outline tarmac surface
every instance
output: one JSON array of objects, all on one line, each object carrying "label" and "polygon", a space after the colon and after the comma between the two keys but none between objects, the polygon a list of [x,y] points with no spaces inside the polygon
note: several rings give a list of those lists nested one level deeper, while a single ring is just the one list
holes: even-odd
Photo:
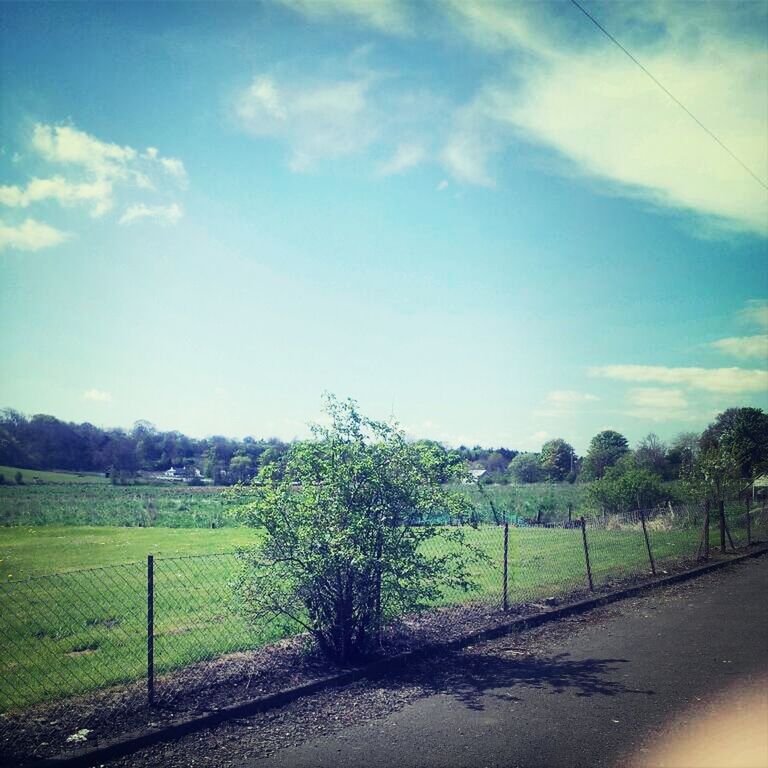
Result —
[{"label": "tarmac surface", "polygon": [[[269,757],[239,762],[246,768],[508,768],[685,765],[688,746],[681,763],[672,759],[666,745],[676,738],[696,738],[706,757],[696,765],[768,765],[768,721],[762,709],[768,702],[768,556],[763,556],[697,581],[632,601],[632,610],[603,611],[599,620],[548,645],[544,654],[531,654],[516,650],[514,638],[507,637],[463,652],[467,660],[456,687],[415,700],[394,712],[280,750]],[[711,735],[712,745],[702,745],[699,732]],[[745,748],[752,762],[738,762]]]}]

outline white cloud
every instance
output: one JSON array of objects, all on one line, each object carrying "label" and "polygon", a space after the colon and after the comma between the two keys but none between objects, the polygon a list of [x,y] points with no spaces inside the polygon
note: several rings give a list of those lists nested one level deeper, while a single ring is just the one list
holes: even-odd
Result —
[{"label": "white cloud", "polygon": [[400,174],[420,164],[426,159],[427,153],[423,145],[418,143],[402,143],[397,146],[393,155],[385,162],[380,165],[378,170],[380,175],[386,176]]},{"label": "white cloud", "polygon": [[558,390],[547,393],[546,400],[553,405],[570,405],[600,400],[597,396],[587,393],[570,390]]},{"label": "white cloud", "polygon": [[634,383],[654,383],[686,386],[690,388],[712,392],[732,394],[736,393],[761,392],[768,390],[768,370],[753,370],[734,367],[710,369],[698,367],[672,367],[641,365],[608,365],[589,368],[588,373],[593,376]]},{"label": "white cloud", "polygon": [[[537,7],[454,0],[448,6],[460,32],[490,50],[515,49],[520,56],[509,76],[490,77],[450,132],[443,155],[447,168],[462,182],[490,186],[493,154],[524,139],[556,151],[562,173],[602,180],[606,192],[645,199],[655,205],[695,213],[716,226],[768,234],[768,193],[755,180],[616,47],[601,39],[596,29],[585,46],[578,35],[559,33],[562,18],[553,14],[531,23],[529,15],[546,12]],[[768,67],[764,48],[726,33],[727,11],[687,18],[690,5],[658,4],[617,4],[607,7],[614,33],[630,35],[634,29],[655,26],[662,39],[632,41],[633,50],[659,79],[764,180],[768,179],[768,144],[765,140],[768,109]]]},{"label": "white cloud", "polygon": [[745,324],[768,330],[768,300],[763,299],[749,300],[746,305],[740,312],[740,317]]},{"label": "white cloud", "polygon": [[63,177],[58,175],[47,179],[32,178],[24,188],[17,186],[0,186],[0,205],[25,208],[37,202],[51,199],[67,206],[84,203],[93,205],[92,215],[99,216],[107,212],[112,206],[112,183],[104,178],[92,182],[74,183],[68,181]]},{"label": "white cloud", "polygon": [[676,389],[650,387],[631,389],[627,397],[630,407],[626,414],[633,417],[659,422],[666,421],[695,420],[700,416],[689,411],[689,404],[682,390]]},{"label": "white cloud", "polygon": [[443,179],[437,184],[436,189],[439,192],[441,192],[448,188],[449,184],[447,180]]},{"label": "white cloud", "polygon": [[101,141],[90,135],[71,126],[36,124],[33,129],[32,146],[38,153],[51,162],[80,166],[88,170],[98,178],[125,178],[128,174],[127,164],[136,158],[137,154],[136,150],[128,146],[122,147],[116,144]]},{"label": "white cloud", "polygon": [[736,357],[747,358],[753,357],[764,359],[768,359],[768,334],[759,334],[750,336],[724,338],[711,343],[711,346],[719,351]]},{"label": "white cloud", "polygon": [[128,207],[118,222],[121,224],[129,224],[135,221],[148,218],[157,220],[164,223],[175,224],[180,220],[183,215],[183,211],[181,207],[175,203],[165,206],[161,205],[155,206],[148,206],[143,203],[138,203]]},{"label": "white cloud", "polygon": [[326,18],[336,16],[348,16],[376,29],[395,34],[402,34],[408,32],[410,26],[406,10],[405,4],[392,0],[280,0],[283,4],[312,18]]},{"label": "white cloud", "polygon": [[261,75],[254,78],[251,84],[237,99],[235,109],[238,120],[245,131],[255,136],[273,137],[284,141],[291,150],[289,165],[293,171],[303,171],[312,167],[319,159],[354,154],[368,147],[378,134],[375,117],[367,97],[371,81],[369,77],[331,80],[306,84],[286,83],[278,84],[271,75]]},{"label": "white cloud", "polygon": [[0,221],[0,250],[6,248],[27,251],[35,251],[57,245],[69,238],[70,234],[28,217],[24,222],[16,226],[9,226]]},{"label": "white cloud", "polygon": [[[142,155],[133,148],[103,141],[70,125],[50,125],[39,123],[32,128],[31,148],[46,161],[70,168],[67,177],[58,174],[48,178],[32,177],[25,186],[13,185],[0,186],[0,206],[26,208],[51,199],[65,206],[90,205],[92,216],[99,217],[113,209],[116,189],[149,190],[167,197],[169,192],[167,179],[172,180],[174,189],[187,187],[187,175],[182,161],[177,158],[161,156],[156,148],[150,146]],[[13,231],[5,227],[5,241],[22,242],[43,242],[48,246],[63,240],[62,232],[57,236],[49,225],[39,225],[31,219]],[[128,221],[141,216],[175,222],[182,215],[178,203],[150,206],[145,203],[138,203],[130,206],[122,220]]]},{"label": "white cloud", "polygon": [[113,399],[111,393],[93,388],[86,390],[83,394],[83,398],[90,401],[99,402],[109,402]]}]

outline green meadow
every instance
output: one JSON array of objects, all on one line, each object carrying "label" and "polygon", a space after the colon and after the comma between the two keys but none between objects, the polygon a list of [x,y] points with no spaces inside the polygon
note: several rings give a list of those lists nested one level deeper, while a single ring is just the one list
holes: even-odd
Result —
[{"label": "green meadow", "polygon": [[[257,647],[278,638],[282,632],[275,626],[249,627],[239,612],[231,585],[237,565],[233,554],[210,554],[254,543],[258,533],[240,528],[214,530],[71,528],[0,528],[0,549],[5,583],[0,586],[0,613],[5,617],[0,634],[0,711],[142,678],[146,668],[146,553],[155,553],[155,656],[158,673],[233,651]],[[586,588],[586,570],[580,529],[509,528],[509,599],[511,604],[564,595],[576,588]],[[588,531],[592,572],[596,587],[616,578],[651,572],[641,529]],[[503,527],[467,529],[467,540],[486,555],[474,568],[475,592],[446,591],[436,605],[445,606],[479,600],[500,607],[503,587]],[[693,557],[699,540],[698,530],[650,531],[652,544],[661,569],[666,558]],[[75,564],[103,565],[117,560],[135,562],[75,571]],[[20,573],[32,577],[20,582],[7,577],[9,563]],[[33,577],[33,573],[61,572],[51,577]]]}]

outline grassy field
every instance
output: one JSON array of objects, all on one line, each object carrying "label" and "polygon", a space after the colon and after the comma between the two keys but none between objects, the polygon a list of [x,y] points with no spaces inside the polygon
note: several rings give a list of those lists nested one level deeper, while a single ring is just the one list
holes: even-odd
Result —
[{"label": "grassy field", "polygon": [[[146,635],[146,552],[152,551],[160,556],[155,562],[155,657],[158,671],[170,670],[235,650],[255,647],[281,636],[277,627],[249,628],[238,611],[231,586],[236,567],[235,556],[206,554],[254,541],[256,533],[247,529],[189,530],[81,528],[46,528],[0,530],[4,576],[9,562],[26,575],[64,569],[83,563],[95,564],[137,559],[133,564],[66,572],[20,582],[12,578],[0,586],[0,710],[140,678],[145,673]],[[510,528],[509,597],[512,604],[566,594],[576,588],[586,588],[585,563],[580,529]],[[588,529],[592,572],[596,587],[619,577],[648,574],[650,568],[641,529],[637,526],[620,530]],[[503,571],[503,527],[468,529],[468,540],[486,553],[488,559],[475,567],[475,593],[445,592],[439,606],[478,600],[498,607],[501,602]],[[651,542],[660,570],[668,560],[694,556],[700,531],[694,529],[650,530]],[[743,544],[743,530],[732,525],[732,535]]]},{"label": "grassy field", "polygon": [[150,528],[93,526],[32,526],[0,527],[0,582],[17,581],[36,576],[117,564],[144,563],[149,552],[159,557],[195,556],[232,551],[238,547],[252,544],[258,535],[253,529],[238,527],[215,529]]},{"label": "grassy field", "polygon": [[38,484],[108,484],[110,480],[101,473],[82,473],[63,471],[50,471],[25,469],[0,465],[0,473],[3,477],[6,484],[16,484],[16,475],[20,472],[22,476],[22,482],[27,485]]},{"label": "grassy field", "polygon": [[[185,528],[219,528],[237,524],[230,514],[236,504],[224,489],[212,487],[193,488],[184,486],[113,486],[108,483],[0,485],[0,526],[61,526],[65,525],[162,527]],[[482,493],[474,486],[459,486],[474,502],[482,521],[493,521],[490,500],[496,505],[499,514],[506,513],[511,520],[517,516],[535,518],[541,508],[543,522],[566,520],[568,504],[572,505],[574,515],[586,512],[585,485],[553,484],[542,483],[522,486],[484,486]]]},{"label": "grassy field", "polygon": [[109,484],[63,484],[59,485],[0,486],[0,526],[92,525],[101,526],[196,528],[219,528],[235,524],[229,513],[236,506],[225,490],[211,487],[145,486],[113,486]]}]

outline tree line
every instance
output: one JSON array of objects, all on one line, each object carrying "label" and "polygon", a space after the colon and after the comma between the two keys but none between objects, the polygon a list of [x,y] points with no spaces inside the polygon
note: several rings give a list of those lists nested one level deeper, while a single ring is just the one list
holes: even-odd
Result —
[{"label": "tree line", "polygon": [[[84,472],[105,472],[116,482],[127,482],[142,472],[162,472],[173,467],[182,470],[194,467],[204,476],[216,484],[229,484],[249,481],[262,466],[280,460],[289,446],[276,438],[261,440],[250,437],[239,440],[218,436],[196,439],[177,431],[161,431],[148,421],[137,421],[130,430],[118,429],[102,429],[91,424],[66,422],[49,415],[39,414],[28,417],[12,409],[0,410],[0,464],[39,470],[53,469]],[[191,483],[198,479],[196,474],[189,473]]]}]

